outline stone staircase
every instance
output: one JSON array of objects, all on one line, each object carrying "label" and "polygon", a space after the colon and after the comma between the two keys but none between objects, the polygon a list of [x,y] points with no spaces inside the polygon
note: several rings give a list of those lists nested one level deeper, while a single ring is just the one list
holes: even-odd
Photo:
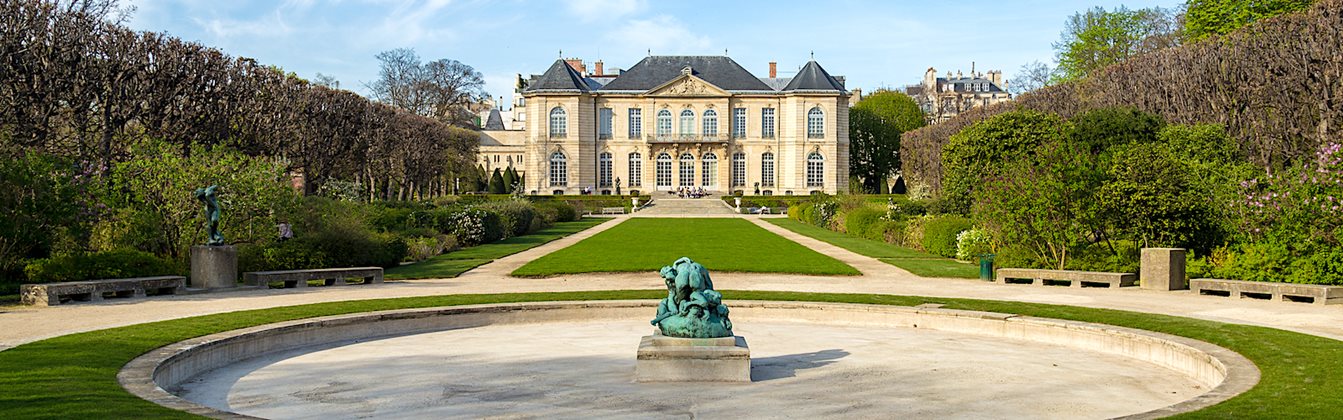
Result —
[{"label": "stone staircase", "polygon": [[635,216],[674,215],[687,216],[710,215],[731,215],[737,213],[717,196],[695,199],[657,198],[649,205],[634,213]]}]

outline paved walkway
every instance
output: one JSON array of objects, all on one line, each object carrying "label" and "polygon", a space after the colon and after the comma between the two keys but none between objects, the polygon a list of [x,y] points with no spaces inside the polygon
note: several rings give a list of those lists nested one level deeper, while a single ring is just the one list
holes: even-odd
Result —
[{"label": "paved walkway", "polygon": [[[321,302],[451,294],[570,291],[629,289],[660,289],[664,287],[656,273],[584,274],[542,279],[508,278],[507,273],[538,257],[570,245],[612,227],[630,216],[622,216],[617,220],[493,262],[452,279],[392,282],[379,286],[259,290],[187,296],[172,296],[39,308],[17,307],[0,309],[0,349],[45,338],[91,330],[207,314]],[[919,277],[885,263],[782,229],[753,216],[743,217],[770,231],[838,259],[860,270],[865,275],[836,277],[771,274],[714,273],[715,285],[720,289],[894,294],[988,299],[1072,305],[1156,313],[1233,323],[1267,326],[1343,340],[1343,305],[1328,306],[1196,296],[1187,291],[1161,292],[1129,288],[1114,290],[991,284],[976,280]]]}]

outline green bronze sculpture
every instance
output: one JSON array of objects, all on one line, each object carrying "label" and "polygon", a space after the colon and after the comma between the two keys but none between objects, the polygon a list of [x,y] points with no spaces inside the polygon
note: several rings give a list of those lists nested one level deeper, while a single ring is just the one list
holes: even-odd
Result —
[{"label": "green bronze sculpture", "polygon": [[200,188],[195,191],[195,197],[204,203],[206,213],[208,237],[206,245],[211,246],[220,246],[225,245],[224,237],[220,232],[218,228],[220,217],[220,207],[216,198],[218,189],[218,185],[212,185],[204,188]]},{"label": "green bronze sculpture", "polygon": [[657,317],[651,321],[652,325],[658,326],[663,336],[687,338],[716,338],[733,336],[732,325],[728,315],[728,308],[721,303],[722,295],[715,291],[707,269],[688,258],[682,257],[669,266],[663,267],[660,272],[668,289],[668,296],[659,303]]}]

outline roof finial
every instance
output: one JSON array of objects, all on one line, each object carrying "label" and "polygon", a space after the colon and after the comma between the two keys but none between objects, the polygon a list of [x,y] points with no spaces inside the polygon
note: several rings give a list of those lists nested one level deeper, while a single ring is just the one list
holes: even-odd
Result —
[{"label": "roof finial", "polygon": [[814,50],[812,50],[811,52],[810,50],[811,61],[814,61]]},{"label": "roof finial", "polygon": [[563,53],[561,48],[559,51],[559,58],[563,59]]},{"label": "roof finial", "polygon": [[726,47],[724,50],[724,56],[728,56],[728,50]]},{"label": "roof finial", "polygon": [[647,50],[647,56],[651,56],[651,48]]}]

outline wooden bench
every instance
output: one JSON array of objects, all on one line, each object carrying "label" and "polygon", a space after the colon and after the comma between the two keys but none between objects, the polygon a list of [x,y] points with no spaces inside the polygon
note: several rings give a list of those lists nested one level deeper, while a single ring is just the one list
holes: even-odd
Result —
[{"label": "wooden bench", "polygon": [[997,270],[996,282],[1004,284],[1032,284],[1042,286],[1099,287],[1106,287],[1113,288],[1134,286],[1137,279],[1136,274],[1128,273],[1094,272],[1063,270],[1027,269],[1004,268]]},{"label": "wooden bench", "polygon": [[1191,280],[1189,286],[1195,295],[1204,295],[1308,303],[1323,305],[1332,304],[1343,304],[1343,287],[1307,284],[1261,282],[1202,278]]},{"label": "wooden bench", "polygon": [[352,267],[350,268],[336,268],[250,272],[244,273],[244,281],[247,285],[258,286],[264,286],[271,282],[284,282],[286,288],[298,288],[307,287],[308,280],[325,280],[325,286],[339,286],[346,285],[346,279],[355,278],[362,279],[364,284],[379,284],[384,282],[382,267]]},{"label": "wooden bench", "polygon": [[176,294],[184,290],[185,276],[158,276],[149,277],[118,279],[106,279],[85,281],[21,285],[21,303],[26,305],[47,306],[57,305],[69,301],[100,301],[106,298],[121,298],[144,297],[150,292],[157,294]]},{"label": "wooden bench", "polygon": [[625,214],[625,209],[622,207],[602,207],[601,210],[601,214],[605,215],[610,214]]}]

